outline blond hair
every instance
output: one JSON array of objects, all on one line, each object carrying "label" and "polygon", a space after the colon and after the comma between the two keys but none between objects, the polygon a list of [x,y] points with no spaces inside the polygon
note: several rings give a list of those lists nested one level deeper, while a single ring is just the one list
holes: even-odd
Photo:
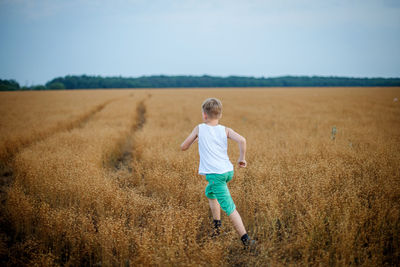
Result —
[{"label": "blond hair", "polygon": [[213,119],[218,119],[221,117],[222,113],[222,104],[220,100],[216,98],[208,98],[203,102],[202,107],[203,112],[209,117]]}]

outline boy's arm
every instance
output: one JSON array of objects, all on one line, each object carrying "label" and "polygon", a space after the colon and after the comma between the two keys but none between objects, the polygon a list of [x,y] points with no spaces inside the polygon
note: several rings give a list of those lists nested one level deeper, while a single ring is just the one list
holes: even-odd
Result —
[{"label": "boy's arm", "polygon": [[227,137],[237,142],[239,146],[240,155],[238,161],[239,168],[240,167],[246,167],[247,165],[247,163],[245,159],[246,151],[246,139],[242,136],[240,135],[230,128],[226,128]]},{"label": "boy's arm", "polygon": [[198,135],[198,126],[196,126],[191,133],[185,140],[181,145],[180,147],[182,151],[184,151],[188,149],[197,139]]}]

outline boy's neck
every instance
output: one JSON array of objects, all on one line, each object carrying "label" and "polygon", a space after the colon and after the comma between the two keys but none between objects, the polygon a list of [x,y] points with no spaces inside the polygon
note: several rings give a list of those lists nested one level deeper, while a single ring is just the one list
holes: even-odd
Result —
[{"label": "boy's neck", "polygon": [[219,119],[208,119],[204,121],[204,123],[210,126],[215,126],[219,124]]}]

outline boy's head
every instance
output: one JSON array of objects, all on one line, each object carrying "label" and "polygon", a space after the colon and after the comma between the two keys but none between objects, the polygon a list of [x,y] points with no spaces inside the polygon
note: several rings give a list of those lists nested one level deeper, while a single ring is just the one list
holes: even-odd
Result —
[{"label": "boy's head", "polygon": [[220,119],[222,115],[222,104],[220,100],[216,98],[209,98],[205,100],[202,105],[202,110],[205,115],[207,115],[208,118],[213,119]]}]

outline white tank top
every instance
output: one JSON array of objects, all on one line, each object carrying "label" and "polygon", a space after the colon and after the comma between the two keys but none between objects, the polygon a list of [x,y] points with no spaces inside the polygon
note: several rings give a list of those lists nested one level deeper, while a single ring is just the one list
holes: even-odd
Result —
[{"label": "white tank top", "polygon": [[220,125],[212,126],[203,123],[198,125],[199,127],[198,140],[198,144],[200,159],[199,170],[199,174],[203,175],[213,173],[221,174],[233,170],[233,166],[229,159],[227,152],[227,136],[225,130],[225,126]]}]

